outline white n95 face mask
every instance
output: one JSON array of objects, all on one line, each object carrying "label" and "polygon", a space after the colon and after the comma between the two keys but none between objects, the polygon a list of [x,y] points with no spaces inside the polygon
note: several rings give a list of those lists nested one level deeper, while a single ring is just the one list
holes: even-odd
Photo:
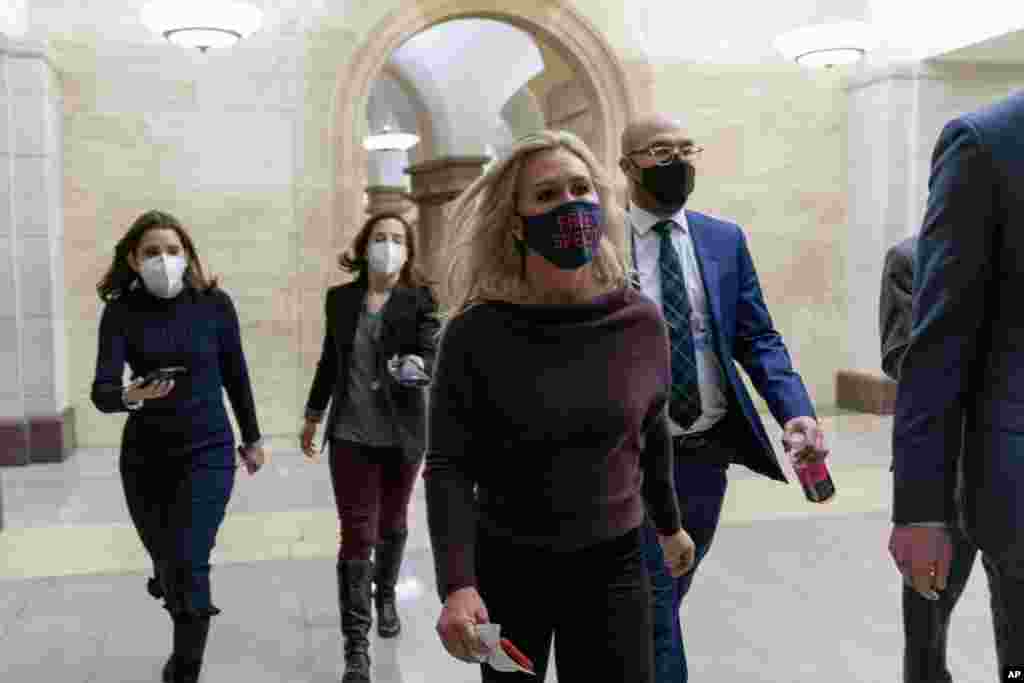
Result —
[{"label": "white n95 face mask", "polygon": [[371,270],[386,274],[392,274],[400,270],[405,263],[407,254],[405,245],[397,244],[390,241],[372,243],[368,251],[368,260]]},{"label": "white n95 face mask", "polygon": [[186,259],[179,255],[161,255],[148,258],[141,265],[140,274],[147,289],[154,295],[161,298],[173,298],[183,289],[183,275],[186,268]]}]

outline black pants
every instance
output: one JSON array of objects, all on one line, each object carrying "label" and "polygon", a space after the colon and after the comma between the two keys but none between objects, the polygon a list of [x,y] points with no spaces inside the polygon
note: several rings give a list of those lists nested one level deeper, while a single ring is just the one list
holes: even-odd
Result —
[{"label": "black pants", "polygon": [[1018,669],[1024,668],[1024,559],[1016,556],[996,557],[982,552],[982,562],[988,576],[991,596],[991,606],[995,635],[995,640],[998,662],[1000,669],[1012,667]]},{"label": "black pants", "polygon": [[120,470],[129,512],[142,542],[151,558],[165,595],[166,607],[174,615],[207,615],[219,612],[212,604],[210,585],[210,555],[232,491],[236,469],[233,443],[189,453],[166,453],[156,445],[145,453],[135,450],[122,453]]},{"label": "black pants", "polygon": [[939,592],[940,598],[935,601],[927,600],[911,587],[904,585],[902,602],[905,642],[903,679],[905,683],[952,683],[953,679],[948,669],[946,660],[947,640],[951,614],[968,582],[977,553],[977,547],[956,527],[950,529],[953,550],[946,590]]},{"label": "black pants", "polygon": [[653,671],[649,581],[643,561],[639,528],[622,536],[575,552],[557,553],[518,545],[479,533],[476,548],[477,585],[492,623],[501,624],[501,633],[535,663],[536,678],[522,673],[499,673],[486,664],[482,665],[482,682],[544,681],[553,637],[559,683],[653,683]]}]

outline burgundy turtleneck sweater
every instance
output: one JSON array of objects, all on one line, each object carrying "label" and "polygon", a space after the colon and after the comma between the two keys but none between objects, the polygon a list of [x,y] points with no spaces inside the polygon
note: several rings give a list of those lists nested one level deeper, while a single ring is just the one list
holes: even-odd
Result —
[{"label": "burgundy turtleneck sweater", "polygon": [[577,550],[621,535],[643,524],[646,507],[658,532],[668,536],[680,529],[680,515],[672,481],[672,448],[665,408],[671,379],[668,331],[655,303],[628,287],[579,305],[523,305],[500,302],[480,303],[450,321],[442,339],[435,367],[428,410],[428,440],[425,473],[429,524],[441,599],[458,588],[475,585],[474,546],[478,529],[514,543],[560,551]]}]

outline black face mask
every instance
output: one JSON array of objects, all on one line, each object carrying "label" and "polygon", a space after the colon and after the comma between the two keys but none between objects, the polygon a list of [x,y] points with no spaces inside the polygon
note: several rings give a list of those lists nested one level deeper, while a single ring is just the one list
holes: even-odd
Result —
[{"label": "black face mask", "polygon": [[695,180],[695,168],[691,163],[678,159],[667,165],[650,167],[641,169],[641,184],[661,205],[672,207],[683,207],[694,188]]},{"label": "black face mask", "polygon": [[602,205],[590,201],[578,200],[565,203],[545,213],[533,216],[521,216],[525,231],[525,244],[537,252],[554,265],[565,270],[575,270],[591,262],[598,249],[604,228]]}]

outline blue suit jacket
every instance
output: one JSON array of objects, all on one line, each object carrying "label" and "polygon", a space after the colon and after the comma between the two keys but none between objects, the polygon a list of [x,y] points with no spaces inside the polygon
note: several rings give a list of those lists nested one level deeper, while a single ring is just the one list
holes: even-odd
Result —
[{"label": "blue suit jacket", "polygon": [[968,533],[987,554],[1024,556],[1024,541],[1019,536],[1024,517],[1024,309],[1021,299],[1024,289],[1024,190],[1024,93],[1018,93],[1002,101],[949,122],[942,131],[933,154],[928,205],[916,253],[912,332],[902,365],[893,435],[894,467],[894,523],[958,520],[956,499],[957,467],[963,466],[963,511]]},{"label": "blue suit jacket", "polygon": [[791,418],[799,416],[815,416],[813,405],[801,378],[793,369],[791,360],[780,335],[774,328],[744,235],[738,225],[688,210],[686,214],[709,305],[713,326],[713,342],[727,379],[726,394],[742,412],[747,430],[737,436],[738,462],[760,474],[784,482],[786,478],[749,394],[732,361],[738,361],[768,405],[775,419],[783,425]]}]

